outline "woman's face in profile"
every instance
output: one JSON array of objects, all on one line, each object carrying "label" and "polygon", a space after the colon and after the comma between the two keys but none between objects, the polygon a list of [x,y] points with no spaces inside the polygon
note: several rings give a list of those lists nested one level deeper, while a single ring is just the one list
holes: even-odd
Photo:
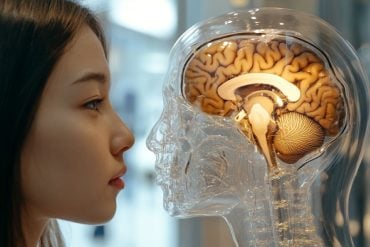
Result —
[{"label": "woman's face in profile", "polygon": [[131,133],[123,123],[113,109],[109,100],[109,94],[110,82],[108,64],[101,43],[92,30],[84,26],[67,47],[66,51],[54,68],[47,82],[32,126],[22,150],[21,163],[22,187],[26,210],[41,217],[53,217],[85,223],[99,223],[109,220],[114,214],[116,207],[116,195],[123,187],[123,183],[119,178],[127,171],[123,159],[123,152],[132,146],[134,139]]}]

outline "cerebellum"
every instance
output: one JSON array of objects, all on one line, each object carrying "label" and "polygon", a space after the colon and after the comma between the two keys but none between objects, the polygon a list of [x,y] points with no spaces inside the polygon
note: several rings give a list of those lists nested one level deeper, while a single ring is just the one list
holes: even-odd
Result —
[{"label": "cerebellum", "polygon": [[322,146],[325,137],[325,133],[322,127],[316,122],[310,118],[302,114],[294,112],[289,112],[279,116],[276,122],[278,127],[278,129],[273,139],[273,145],[279,158],[284,161],[288,163],[294,163],[308,153],[313,151]]}]

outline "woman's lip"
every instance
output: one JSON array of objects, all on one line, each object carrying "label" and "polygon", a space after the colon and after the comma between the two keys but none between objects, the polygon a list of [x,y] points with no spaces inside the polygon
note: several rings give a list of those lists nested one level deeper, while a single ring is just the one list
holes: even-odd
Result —
[{"label": "woman's lip", "polygon": [[113,186],[119,189],[123,189],[124,187],[124,182],[122,178],[121,177],[125,174],[127,170],[126,166],[123,166],[118,173],[109,180],[109,185]]},{"label": "woman's lip", "polygon": [[127,167],[125,166],[124,166],[115,174],[117,175],[115,175],[110,179],[113,180],[114,180],[114,179],[122,177],[126,172],[127,171]]},{"label": "woman's lip", "polygon": [[112,178],[109,182],[109,186],[110,185],[118,189],[123,189],[124,187],[124,181],[120,178],[122,177],[117,177],[113,179]]}]

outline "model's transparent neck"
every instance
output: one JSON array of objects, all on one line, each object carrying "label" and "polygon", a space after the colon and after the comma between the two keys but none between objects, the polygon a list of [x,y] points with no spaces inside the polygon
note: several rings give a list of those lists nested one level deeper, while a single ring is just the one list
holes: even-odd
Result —
[{"label": "model's transparent neck", "polygon": [[229,214],[225,218],[231,230],[237,247],[243,247],[251,246],[266,247],[303,247],[324,246],[323,242],[318,234],[312,213],[310,191],[307,184],[300,185],[295,172],[291,170],[275,169],[277,170],[270,171],[265,180],[265,187],[262,183],[255,188],[255,192],[249,198],[245,198],[245,203],[238,206]]}]

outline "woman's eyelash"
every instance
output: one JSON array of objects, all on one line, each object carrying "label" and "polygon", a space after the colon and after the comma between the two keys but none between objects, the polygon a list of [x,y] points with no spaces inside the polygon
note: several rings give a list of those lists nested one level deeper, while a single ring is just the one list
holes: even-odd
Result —
[{"label": "woman's eyelash", "polygon": [[99,111],[100,108],[103,101],[103,99],[95,99],[93,100],[92,100],[84,104],[84,107],[90,110]]}]

